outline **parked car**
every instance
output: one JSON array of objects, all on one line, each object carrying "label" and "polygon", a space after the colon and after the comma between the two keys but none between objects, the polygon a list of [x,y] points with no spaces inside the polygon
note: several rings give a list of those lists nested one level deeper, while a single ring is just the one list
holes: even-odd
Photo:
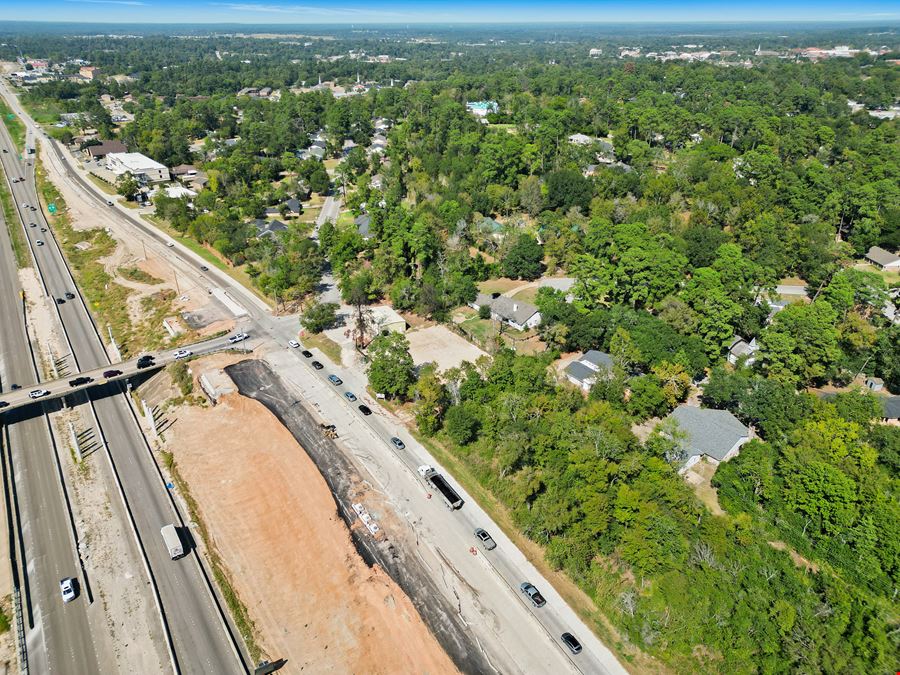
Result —
[{"label": "parked car", "polygon": [[72,578],[65,578],[60,581],[60,589],[62,598],[65,603],[67,603],[75,599],[77,594],[76,591],[76,581]]},{"label": "parked car", "polygon": [[328,379],[333,385],[338,386],[344,383],[343,382],[338,376],[332,374],[328,376]]},{"label": "parked car", "polygon": [[114,369],[110,369],[112,370],[107,370],[103,372],[103,377],[108,378],[115,377],[121,375],[123,371]]},{"label": "parked car", "polygon": [[302,350],[301,353],[305,358],[312,358],[313,354],[308,350]]},{"label": "parked car", "polygon": [[32,399],[37,399],[41,398],[50,394],[49,390],[41,389],[36,389],[29,392],[29,397]]},{"label": "parked car", "polygon": [[365,416],[368,416],[372,414],[372,410],[367,406],[363,404],[362,404],[358,406],[359,411]]},{"label": "parked car", "polygon": [[300,347],[300,343],[298,341],[294,340],[290,340],[289,339],[288,344],[291,348],[298,348]]},{"label": "parked car", "polygon": [[390,440],[393,445],[398,449],[402,450],[405,449],[405,445],[403,441],[397,437],[392,437]]},{"label": "parked car", "polygon": [[312,367],[317,370],[322,370],[324,366],[319,362],[315,360],[311,362]]},{"label": "parked car", "polygon": [[546,604],[546,600],[540,593],[537,588],[528,582],[523,582],[520,586],[520,590],[526,595],[534,606],[538,608],[542,607]]},{"label": "parked car", "polygon": [[351,402],[355,402],[358,398],[351,392],[346,392],[345,391],[344,396],[347,400]]},{"label": "parked car", "polygon": [[69,381],[70,387],[76,387],[84,385],[93,382],[93,378],[86,376],[81,376]]},{"label": "parked car", "polygon": [[489,534],[488,532],[481,528],[476,528],[474,532],[475,537],[481,542],[485,550],[492,550],[496,548],[496,543]]},{"label": "parked car", "polygon": [[138,369],[146,368],[154,365],[154,357],[151,355],[142,355],[137,361],[136,365]]},{"label": "parked car", "polygon": [[577,654],[582,651],[582,647],[580,643],[571,633],[566,632],[561,635],[562,641],[569,649],[573,654]]},{"label": "parked car", "polygon": [[172,357],[178,360],[187,358],[193,355],[192,351],[185,349],[180,349],[173,353]]}]

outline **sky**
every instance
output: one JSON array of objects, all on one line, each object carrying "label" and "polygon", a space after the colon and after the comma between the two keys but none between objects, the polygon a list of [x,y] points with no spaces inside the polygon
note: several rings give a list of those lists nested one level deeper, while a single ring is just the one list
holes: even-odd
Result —
[{"label": "sky", "polygon": [[230,23],[257,24],[386,24],[421,23],[626,22],[656,23],[673,22],[853,21],[894,22],[900,19],[900,5],[897,1],[873,0],[850,2],[843,0],[717,0],[565,0],[561,2],[528,0],[330,0],[108,0],[0,0],[0,20],[29,21],[128,23]]}]

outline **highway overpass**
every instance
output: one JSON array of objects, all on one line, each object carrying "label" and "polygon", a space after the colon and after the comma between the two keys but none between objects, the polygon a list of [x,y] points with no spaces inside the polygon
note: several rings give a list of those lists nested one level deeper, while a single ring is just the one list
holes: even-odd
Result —
[{"label": "highway overpass", "polygon": [[[138,374],[161,368],[176,361],[175,352],[186,350],[193,355],[207,354],[231,347],[241,348],[245,350],[250,348],[248,342],[244,341],[231,342],[231,336],[224,336],[177,348],[158,352],[144,352],[153,358],[153,364],[143,368],[138,368],[138,361],[144,354],[132,359],[68,375],[64,378],[42,382],[37,385],[30,385],[0,393],[0,415],[30,405],[62,397],[79,391],[104,385],[117,380],[123,380]],[[46,392],[38,396],[38,392]],[[4,387],[9,390],[9,384]]]}]

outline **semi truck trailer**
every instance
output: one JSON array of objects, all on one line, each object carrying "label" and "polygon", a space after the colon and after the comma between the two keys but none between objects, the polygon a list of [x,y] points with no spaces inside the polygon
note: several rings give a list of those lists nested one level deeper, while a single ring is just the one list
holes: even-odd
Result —
[{"label": "semi truck trailer", "polygon": [[444,502],[450,510],[460,509],[464,502],[457,492],[453,489],[440,473],[438,473],[432,466],[424,465],[417,468],[419,473],[428,486],[434,488],[441,496]]}]

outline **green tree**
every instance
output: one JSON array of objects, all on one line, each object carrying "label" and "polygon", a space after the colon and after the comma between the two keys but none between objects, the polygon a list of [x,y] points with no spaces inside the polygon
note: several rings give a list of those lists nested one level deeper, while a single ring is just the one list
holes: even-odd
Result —
[{"label": "green tree", "polygon": [[464,405],[455,405],[448,409],[445,416],[445,429],[452,440],[459,445],[466,445],[475,440],[478,434],[479,424],[478,418]]},{"label": "green tree", "polygon": [[529,234],[524,233],[519,235],[516,241],[503,258],[502,264],[505,277],[533,280],[541,276],[543,253],[542,248],[534,237]]},{"label": "green tree", "polygon": [[129,200],[132,200],[139,189],[140,185],[133,175],[129,172],[125,172],[117,177],[116,182],[116,193],[125,197]]},{"label": "green tree", "polygon": [[391,398],[405,398],[409,395],[411,385],[415,382],[414,363],[409,351],[409,342],[404,334],[392,332],[374,337],[367,350],[369,361],[368,373],[370,386],[377,392],[382,393]]},{"label": "green tree", "polygon": [[336,319],[336,315],[339,305],[335,303],[324,303],[318,302],[309,307],[303,313],[300,319],[300,323],[304,328],[312,333],[319,333],[335,324]]},{"label": "green tree", "polygon": [[444,413],[449,403],[449,396],[447,390],[440,377],[434,364],[429,364],[421,369],[418,379],[414,387],[415,411],[415,416],[418,428],[425,435],[432,436],[441,428]]},{"label": "green tree", "polygon": [[797,303],[790,305],[776,315],[772,323],[760,336],[760,358],[767,372],[773,377],[790,383],[805,384],[823,380],[840,357],[840,350],[838,346],[838,332],[835,325],[836,313],[828,302],[821,299],[809,304]]}]

